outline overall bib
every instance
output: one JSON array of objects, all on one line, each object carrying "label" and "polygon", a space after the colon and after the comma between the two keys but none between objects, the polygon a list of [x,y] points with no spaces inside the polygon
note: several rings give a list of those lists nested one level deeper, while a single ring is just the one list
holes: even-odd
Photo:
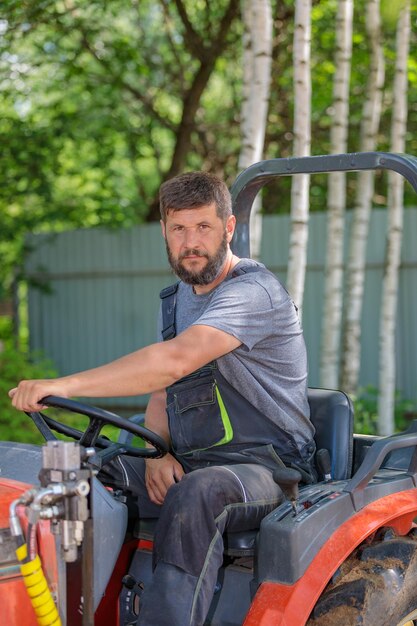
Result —
[{"label": "overall bib", "polygon": [[[195,469],[218,461],[224,464],[226,458],[228,463],[259,463],[273,470],[280,465],[300,468],[306,483],[314,481],[313,457],[315,450],[314,441],[308,442],[301,450],[296,443],[293,435],[269,419],[234,388],[220,372],[214,361],[167,387],[167,411],[173,453],[187,469]],[[177,283],[168,287],[161,292],[163,329],[162,336],[164,341],[176,337],[175,318],[176,295],[178,287]],[[232,279],[243,274],[255,272],[264,272],[271,274],[266,268],[251,265],[237,268],[226,280]]]}]

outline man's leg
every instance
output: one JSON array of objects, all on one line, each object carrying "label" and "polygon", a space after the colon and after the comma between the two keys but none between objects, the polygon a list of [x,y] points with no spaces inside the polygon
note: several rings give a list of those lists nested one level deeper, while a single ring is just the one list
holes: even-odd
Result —
[{"label": "man's leg", "polygon": [[154,571],[153,580],[143,594],[137,626],[202,626],[210,606],[219,569],[223,560],[223,534],[225,530],[245,530],[258,527],[263,517],[276,507],[282,499],[282,493],[274,482],[270,471],[259,465],[243,464],[230,466],[217,466],[196,470],[184,476],[181,481],[169,488],[157,525],[154,542]]}]

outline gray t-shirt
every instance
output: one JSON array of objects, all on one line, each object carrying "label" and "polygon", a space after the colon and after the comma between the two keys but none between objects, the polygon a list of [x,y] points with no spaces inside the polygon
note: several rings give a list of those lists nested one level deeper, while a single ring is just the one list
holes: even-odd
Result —
[{"label": "gray t-shirt", "polygon": [[[242,343],[237,349],[217,359],[219,371],[232,386],[264,415],[282,429],[292,434],[300,447],[313,439],[314,430],[309,418],[309,408],[307,398],[307,356],[301,326],[293,303],[284,287],[269,273],[260,271],[245,274],[225,280],[208,294],[196,295],[191,286],[180,281],[178,288],[176,310],[176,333],[180,333],[192,325],[207,325],[226,332],[237,338]],[[256,265],[251,259],[242,259],[234,269],[247,264]],[[158,326],[161,330],[161,313]]]}]

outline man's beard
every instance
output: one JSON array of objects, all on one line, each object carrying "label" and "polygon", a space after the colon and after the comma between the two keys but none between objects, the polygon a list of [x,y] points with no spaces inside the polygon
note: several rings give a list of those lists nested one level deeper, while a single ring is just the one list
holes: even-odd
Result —
[{"label": "man's beard", "polygon": [[[192,248],[185,250],[178,259],[174,258],[166,241],[166,248],[169,262],[175,274],[185,283],[193,285],[207,285],[214,281],[220,273],[225,261],[228,249],[227,234],[224,233],[223,239],[214,255],[210,256],[208,253]],[[202,270],[196,271],[188,270],[182,264],[182,258],[191,255],[207,258],[206,266]]]}]

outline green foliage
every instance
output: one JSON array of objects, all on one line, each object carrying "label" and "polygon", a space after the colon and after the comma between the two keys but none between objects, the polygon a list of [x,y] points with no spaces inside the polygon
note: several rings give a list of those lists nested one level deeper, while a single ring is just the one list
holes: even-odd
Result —
[{"label": "green foliage", "polygon": [[404,7],[406,3],[406,0],[382,0],[381,5],[381,12],[382,18],[385,24],[390,27],[394,29],[401,11]]},{"label": "green foliage", "polygon": [[[241,73],[234,74],[240,47],[239,22],[236,18],[239,0],[216,0],[210,3],[185,0],[182,4],[187,16],[178,11],[175,3],[117,0],[107,3],[96,0],[78,0],[73,7],[58,1],[33,0],[29,3],[4,0],[0,17],[0,137],[2,145],[0,156],[0,299],[9,296],[13,273],[18,276],[22,271],[25,233],[93,226],[126,227],[145,220],[155,199],[160,182],[170,169],[174,155],[179,168],[201,168],[206,160],[216,167],[217,137],[224,136],[221,158],[225,166],[233,156],[230,171],[236,172],[239,127],[232,108],[225,105],[219,93],[236,95]],[[208,79],[218,58],[213,88],[204,89],[199,72],[202,66]],[[224,42],[214,45],[229,6],[235,7],[225,30]],[[183,147],[182,138],[190,129],[191,133]],[[198,106],[203,93],[205,102]],[[180,125],[184,115],[187,123]]]},{"label": "green foliage", "polygon": [[23,379],[48,378],[55,376],[55,372],[51,363],[39,355],[27,355],[10,347],[6,347],[0,353],[0,439],[8,441],[21,441],[29,443],[39,443],[43,440],[38,431],[26,414],[13,408],[7,392]]},{"label": "green foliage", "polygon": [[[355,417],[354,432],[364,434],[377,434],[378,420],[378,389],[372,386],[368,386],[359,390],[357,397],[353,400]],[[396,391],[394,413],[395,429],[396,432],[405,431],[410,424],[410,419],[417,419],[417,407],[412,401],[402,398],[400,393]]]},{"label": "green foliage", "polygon": [[[8,396],[8,391],[16,385],[20,380],[25,379],[50,378],[56,376],[56,372],[51,362],[40,355],[33,354],[29,355],[10,347],[6,347],[0,354],[0,440],[40,444],[44,443],[44,439],[29,417],[23,412],[14,409]],[[79,430],[84,431],[88,424],[88,418],[80,415],[55,409],[47,409],[47,415]],[[117,427],[107,426],[100,433],[113,441],[117,441],[120,431]],[[135,436],[132,441],[132,445],[143,446],[144,442]],[[54,433],[61,439],[68,438]]]},{"label": "green foliage", "polygon": [[[240,139],[242,25],[238,0],[183,0],[179,2],[77,0],[69,5],[58,0],[22,2],[3,0],[0,21],[0,141],[0,298],[10,297],[11,281],[23,273],[24,233],[94,226],[117,227],[157,218],[155,199],[162,178],[179,170],[200,168],[222,173],[229,184],[236,178]],[[288,157],[293,153],[293,101],[292,56],[294,2],[271,0],[274,29],[271,89],[264,158]],[[336,0],[313,3],[311,32],[312,78],[312,154],[329,153],[329,132],[332,121],[332,82],[334,73]],[[365,31],[366,0],[355,1],[348,151],[359,151],[360,124],[369,60],[368,38]],[[404,0],[383,1],[383,40],[387,63],[379,150],[387,149],[390,132],[396,20]],[[417,154],[417,89],[416,39],[412,36],[409,71],[409,118],[406,152]],[[264,192],[265,213],[288,212],[291,178],[283,177]],[[315,177],[311,189],[311,211],[326,207],[326,177]],[[386,196],[386,177],[377,177],[375,195],[382,203]],[[217,45],[222,22],[232,6],[222,45]],[[348,206],[355,196],[355,178],[348,186]]]}]

